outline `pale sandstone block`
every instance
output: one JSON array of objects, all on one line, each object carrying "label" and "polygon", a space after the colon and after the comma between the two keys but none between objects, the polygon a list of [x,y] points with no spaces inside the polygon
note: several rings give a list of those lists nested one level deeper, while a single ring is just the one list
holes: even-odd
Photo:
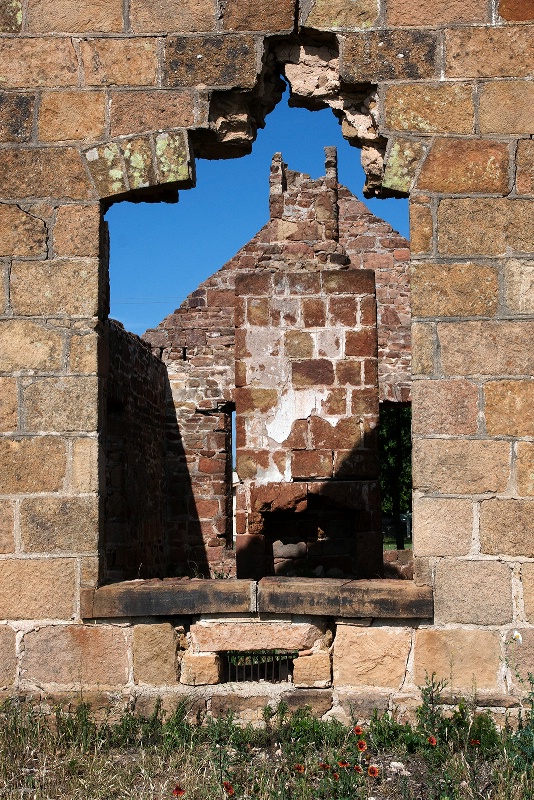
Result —
[{"label": "pale sandstone block", "polygon": [[156,685],[177,684],[177,666],[176,662],[177,638],[173,626],[169,623],[156,624],[135,625],[133,642],[134,676],[135,682]]},{"label": "pale sandstone block", "polygon": [[84,438],[73,440],[72,451],[72,470],[71,487],[74,492],[84,493],[98,491],[99,485],[99,463],[98,465],[99,451],[98,442],[96,439]]},{"label": "pale sandstone block", "polygon": [[192,625],[190,631],[193,650],[215,652],[235,649],[252,650],[273,649],[300,650],[309,648],[324,635],[324,628],[311,623],[269,622],[200,622]]},{"label": "pale sandstone block", "polygon": [[13,378],[0,378],[0,431],[13,431],[17,429],[18,425],[18,400],[17,381]]},{"label": "pale sandstone block", "polygon": [[[447,198],[440,201],[438,212],[438,249],[440,254],[472,256],[476,254],[492,256],[507,255],[510,250],[531,252],[534,248],[534,201],[525,199],[485,198]],[[531,101],[534,108],[534,93]]]},{"label": "pale sandstone block", "polygon": [[414,520],[413,539],[414,552],[415,556],[447,556],[466,555],[470,550],[473,526],[473,511],[472,502],[468,500],[445,498],[415,497],[413,509]]},{"label": "pale sandstone block", "polygon": [[88,333],[86,334],[72,337],[70,347],[70,364],[72,372],[81,373],[96,373],[98,369],[98,358],[99,336],[95,333]]},{"label": "pale sandstone block", "polygon": [[40,315],[53,314],[90,317],[98,314],[99,266],[98,259],[88,259],[66,260],[56,259],[51,261],[35,262],[14,262],[11,273],[11,300],[15,313],[23,315]]},{"label": "pale sandstone block", "polygon": [[62,489],[66,468],[66,447],[64,441],[56,437],[38,437],[17,440],[13,439],[0,439],[0,494],[13,494],[21,492],[53,492]]},{"label": "pale sandstone block", "polygon": [[436,630],[420,629],[415,632],[414,665],[414,679],[418,686],[424,686],[426,677],[436,673],[436,680],[446,680],[450,690],[472,691],[476,689],[496,690],[500,660],[500,642],[498,632],[483,630]]},{"label": "pale sandstone block", "polygon": [[9,687],[13,684],[15,679],[17,662],[15,646],[15,632],[7,626],[3,625],[0,628],[0,685],[3,687]]},{"label": "pale sandstone block", "polygon": [[439,0],[431,5],[425,0],[389,0],[387,8],[387,20],[389,25],[398,26],[433,26],[457,22],[470,22],[483,21],[487,19],[487,6],[484,0]]},{"label": "pale sandstone block", "polygon": [[0,618],[7,619],[71,619],[74,610],[75,560],[57,558],[55,559],[33,560],[15,559],[0,561]]},{"label": "pale sandstone block", "polygon": [[99,558],[96,556],[87,556],[80,559],[81,563],[80,578],[80,586],[83,588],[95,588],[99,580]]},{"label": "pale sandstone block", "polygon": [[96,377],[64,377],[38,379],[23,389],[24,428],[30,431],[77,431],[90,432],[96,430],[98,423],[98,382]]},{"label": "pale sandstone block", "polygon": [[524,563],[521,567],[521,576],[523,588],[524,604],[526,617],[529,623],[534,623],[534,563]]},{"label": "pale sandstone block", "polygon": [[342,623],[338,628],[334,642],[333,676],[335,687],[366,685],[399,688],[404,679],[411,642],[412,633],[410,629],[381,627],[373,628],[363,628]]},{"label": "pale sandstone block", "polygon": [[516,381],[503,381],[487,382],[484,386],[486,427],[488,435],[495,436],[504,435],[508,436],[527,437],[534,437],[534,382],[530,381],[514,380]]},{"label": "pale sandstone block", "polygon": [[440,323],[437,327],[441,351],[441,364],[444,375],[486,375],[490,376],[501,375],[526,375],[534,374],[534,349],[525,345],[534,339],[534,324],[531,320],[511,321],[491,321],[470,321],[455,323]]},{"label": "pale sandstone block", "polygon": [[79,2],[79,0],[29,0],[27,12],[27,24],[29,32],[57,32],[78,33],[122,31],[123,25],[123,5],[122,0],[90,0],[90,2]]},{"label": "pale sandstone block", "polygon": [[[529,689],[528,673],[532,673],[534,661],[534,629],[521,628],[519,629],[522,639],[521,643],[513,639],[513,631],[509,631],[506,636],[505,645],[505,655],[506,661],[510,669],[510,678],[514,689],[514,693],[525,696]],[[534,565],[523,565],[530,567]]]},{"label": "pale sandstone block", "polygon": [[95,196],[94,190],[84,169],[81,153],[73,146],[44,146],[25,149],[18,147],[1,148],[0,153],[0,197],[19,198],[66,198],[76,200],[87,200]]},{"label": "pale sandstone block", "polygon": [[434,371],[434,333],[431,325],[423,323],[412,323],[412,374],[431,375]]},{"label": "pale sandstone block", "polygon": [[472,98],[472,87],[467,84],[449,84],[438,85],[416,84],[395,85],[386,90],[385,99],[385,115],[387,127],[398,131],[411,130],[416,132],[429,133],[451,132],[458,134],[468,134],[473,132],[474,112]]},{"label": "pale sandstone block", "polygon": [[509,259],[504,262],[505,300],[507,307],[511,312],[519,314],[530,314],[534,313],[534,259]]},{"label": "pale sandstone block", "polygon": [[46,231],[44,222],[15,206],[0,204],[0,256],[8,256],[27,257],[44,255],[46,247]]},{"label": "pale sandstone block", "polygon": [[42,370],[53,371],[61,369],[61,363],[63,347],[63,338],[60,332],[35,322],[13,319],[0,322],[0,367],[2,371],[11,372],[19,370]]},{"label": "pale sandstone block", "polygon": [[362,0],[358,3],[348,0],[317,0],[310,11],[303,17],[302,24],[312,28],[329,30],[333,28],[346,30],[366,28],[374,24],[378,15],[378,8],[376,0]]},{"label": "pale sandstone block", "polygon": [[410,247],[413,255],[432,252],[433,224],[432,213],[430,207],[424,203],[411,198],[409,211],[410,217]]},{"label": "pale sandstone block", "polygon": [[22,87],[32,88],[53,86],[58,87],[76,86],[78,79],[78,67],[75,49],[70,39],[54,38],[50,37],[28,38],[3,38],[0,54],[0,74],[2,78],[2,89]]},{"label": "pale sandstone block", "polygon": [[529,28],[521,25],[501,27],[474,27],[453,29],[446,31],[446,76],[455,78],[478,77],[528,77],[531,73],[531,66],[534,59],[534,42]]},{"label": "pale sandstone block", "polygon": [[186,651],[181,661],[181,668],[180,683],[192,686],[218,684],[221,678],[221,658],[216,654],[195,654],[189,651]]},{"label": "pale sandstone block", "polygon": [[530,195],[534,194],[534,140],[530,139],[523,139],[518,142],[516,161],[517,162],[516,183],[516,187],[518,194]]},{"label": "pale sandstone block", "polygon": [[25,499],[21,501],[20,519],[22,546],[24,552],[54,553],[59,552],[89,552],[98,550],[98,508],[99,502],[97,496],[72,498],[50,497],[31,499]]},{"label": "pale sandstone block", "polygon": [[322,688],[330,684],[331,678],[331,663],[330,654],[324,650],[310,655],[298,657],[294,661],[293,678],[293,682],[295,686]]},{"label": "pale sandstone block", "polygon": [[22,676],[24,683],[78,685],[122,688],[128,679],[127,649],[124,629],[109,626],[66,625],[62,626],[44,627],[26,634],[24,638],[24,651],[22,659]]},{"label": "pale sandstone block", "polygon": [[3,500],[0,503],[0,553],[10,553],[14,552],[14,505],[11,501]]},{"label": "pale sandstone block", "polygon": [[529,80],[501,80],[499,81],[485,82],[481,89],[479,115],[481,133],[528,134],[534,129],[534,84]]},{"label": "pale sandstone block", "polygon": [[85,39],[80,44],[85,73],[86,85],[133,85],[138,86],[155,85],[157,78],[157,40],[148,38],[114,39]]},{"label": "pale sandstone block", "polygon": [[434,603],[436,623],[460,623],[482,625],[498,625],[510,623],[512,619],[512,602],[511,571],[508,565],[497,561],[462,561],[450,559],[443,559],[436,566]]},{"label": "pale sandstone block", "polygon": [[467,435],[476,433],[478,425],[478,386],[467,381],[459,380],[442,380],[417,380],[412,385],[412,398],[413,406],[412,429],[414,434],[425,435],[439,434],[458,435]]},{"label": "pale sandstone block", "polygon": [[413,487],[425,491],[435,491],[444,494],[467,494],[493,492],[504,492],[510,473],[511,453],[510,444],[503,441],[475,440],[418,439],[413,442]]},{"label": "pale sandstone block", "polygon": [[76,205],[65,205],[58,208],[53,233],[54,251],[57,256],[99,257],[99,230],[101,219],[100,205]]},{"label": "pale sandstone block", "polygon": [[498,296],[498,275],[496,270],[491,266],[470,263],[448,264],[413,263],[411,273],[411,289],[412,315],[420,317],[477,316],[493,316],[497,310]]},{"label": "pale sandstone block", "polygon": [[213,0],[156,0],[152,2],[145,0],[131,0],[130,16],[133,33],[170,32],[192,32],[213,30],[215,26],[215,12]]},{"label": "pale sandstone block", "polygon": [[534,557],[534,500],[514,499],[499,499],[495,498],[481,502],[480,510],[480,540],[481,552],[493,555],[503,555]]},{"label": "pale sandstone block", "polygon": [[77,92],[67,91],[65,92],[48,92],[43,94],[39,111],[38,128],[38,137],[40,141],[49,142],[70,140],[91,141],[102,139],[105,134],[105,92],[87,91]]},{"label": "pale sandstone block", "polygon": [[523,496],[534,496],[534,444],[530,442],[519,442],[517,446],[517,478],[519,494]]}]

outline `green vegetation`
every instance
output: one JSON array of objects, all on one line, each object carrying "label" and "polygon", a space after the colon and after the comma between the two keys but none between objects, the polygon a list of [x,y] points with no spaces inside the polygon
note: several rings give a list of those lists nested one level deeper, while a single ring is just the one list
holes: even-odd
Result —
[{"label": "green vegetation", "polygon": [[380,407],[380,415],[378,432],[379,438],[380,466],[380,476],[382,511],[384,515],[393,517],[396,513],[405,514],[411,512],[411,496],[412,486],[411,463],[411,405],[403,405],[396,403],[382,403]]}]

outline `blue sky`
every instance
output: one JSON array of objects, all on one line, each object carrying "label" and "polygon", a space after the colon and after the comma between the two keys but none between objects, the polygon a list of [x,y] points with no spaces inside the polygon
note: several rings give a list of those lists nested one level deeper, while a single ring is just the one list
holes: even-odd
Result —
[{"label": "blue sky", "polygon": [[[338,147],[339,179],[361,200],[364,174],[360,164],[360,152],[342,138],[340,125],[330,110],[315,112],[287,107],[287,91],[282,100],[266,120],[266,128],[259,131],[251,155],[238,159],[217,161],[197,160],[197,188],[180,192],[178,204],[117,203],[105,214],[109,224],[111,245],[110,256],[111,316],[123,322],[126,328],[138,334],[156,325],[179,305],[185,297],[236,253],[268,220],[269,171],[272,155],[280,150],[289,168],[310,174],[314,178],[324,174],[324,146],[334,145]],[[408,200],[363,200],[373,213],[385,219],[404,236],[408,237]]]}]

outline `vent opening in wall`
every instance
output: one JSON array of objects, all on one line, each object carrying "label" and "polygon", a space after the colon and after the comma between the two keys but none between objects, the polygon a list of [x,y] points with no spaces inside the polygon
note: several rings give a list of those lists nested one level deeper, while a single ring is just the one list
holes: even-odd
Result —
[{"label": "vent opening in wall", "polygon": [[225,666],[225,673],[228,682],[264,681],[273,683],[286,682],[291,682],[293,671],[293,662],[299,653],[295,651],[269,650],[253,651],[226,651],[223,655]]}]

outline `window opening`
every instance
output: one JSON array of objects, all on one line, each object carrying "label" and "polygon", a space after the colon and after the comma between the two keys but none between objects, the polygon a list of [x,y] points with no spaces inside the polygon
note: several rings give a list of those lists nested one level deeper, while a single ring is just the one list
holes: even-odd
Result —
[{"label": "window opening", "polygon": [[381,501],[383,519],[384,548],[402,550],[412,546],[412,487],[411,464],[411,404],[395,403],[380,403],[379,432]]},{"label": "window opening", "polygon": [[288,682],[292,680],[294,659],[298,658],[298,651],[285,651],[276,650],[244,651],[227,651],[221,654],[223,658],[223,668],[229,682],[261,681],[274,683]]}]

